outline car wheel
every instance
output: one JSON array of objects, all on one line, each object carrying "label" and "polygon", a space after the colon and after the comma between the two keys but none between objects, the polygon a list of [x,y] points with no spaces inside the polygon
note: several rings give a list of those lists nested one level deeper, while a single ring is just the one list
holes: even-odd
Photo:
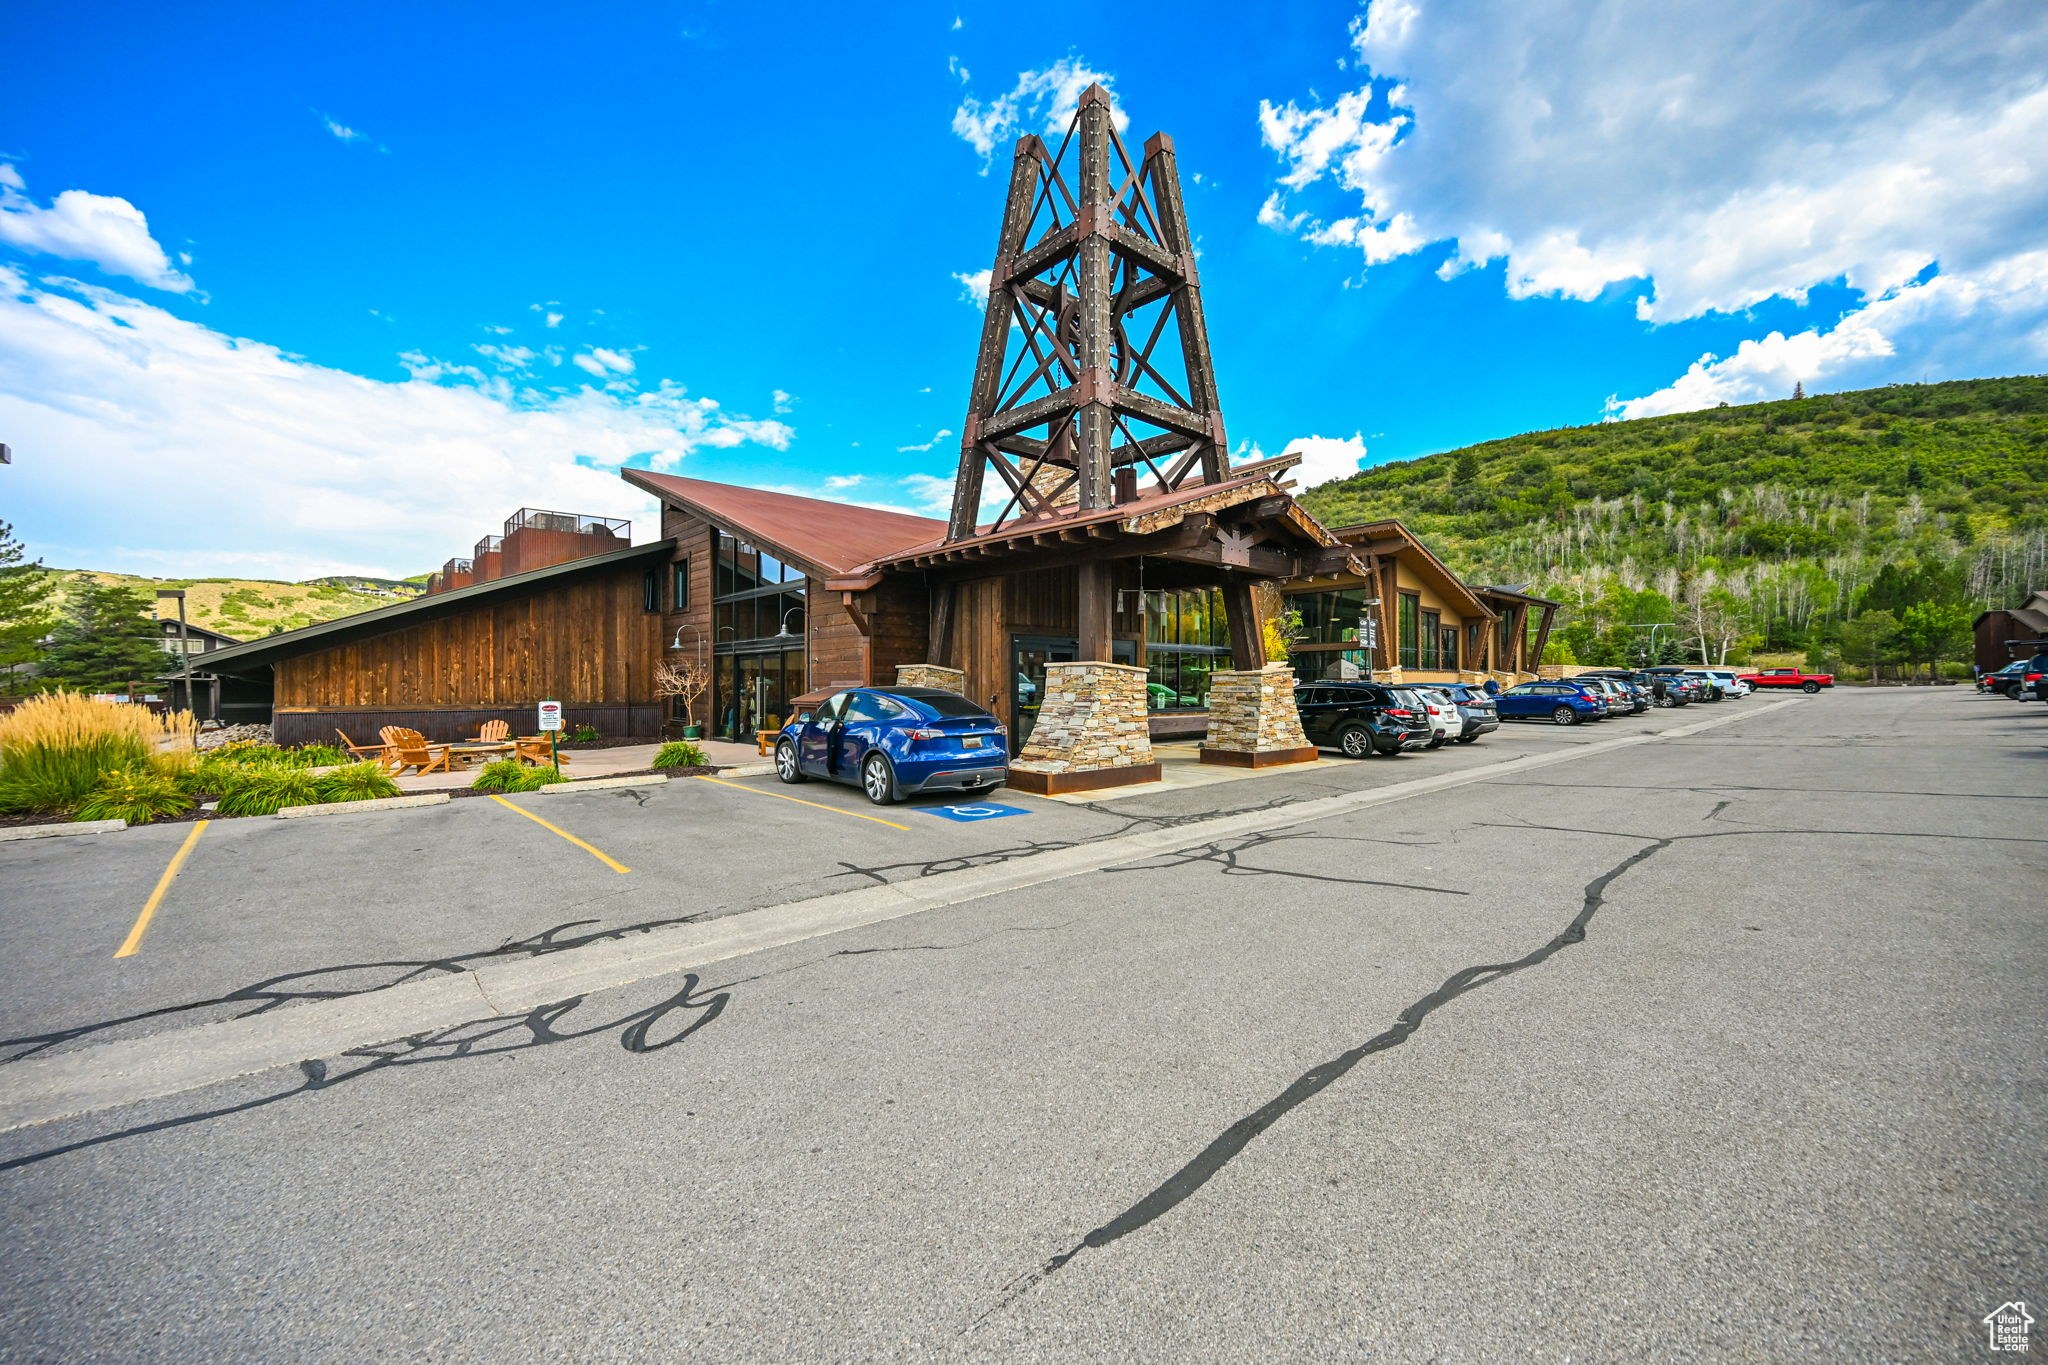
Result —
[{"label": "car wheel", "polygon": [[1372,752],[1372,739],[1369,729],[1360,725],[1352,725],[1345,728],[1337,737],[1338,748],[1347,757],[1361,760]]},{"label": "car wheel", "polygon": [[777,745],[775,760],[777,774],[781,781],[788,784],[802,783],[807,779],[799,765],[795,741],[785,739]]},{"label": "car wheel", "polygon": [[1806,693],[1811,694],[1817,693],[1820,689],[1819,683],[1809,681],[1801,685],[1801,690]]},{"label": "car wheel", "polygon": [[1462,735],[1458,737],[1457,742],[1461,744],[1471,744],[1476,742],[1480,737],[1479,733],[1471,735]]},{"label": "car wheel", "polygon": [[862,763],[862,788],[872,802],[879,805],[893,804],[897,798],[896,784],[892,769],[887,758],[883,754],[871,752]]},{"label": "car wheel", "polygon": [[1560,705],[1553,710],[1552,717],[1555,723],[1561,726],[1571,726],[1579,723],[1578,713],[1571,707],[1567,705]]},{"label": "car wheel", "polygon": [[1446,736],[1434,736],[1425,747],[1431,751],[1440,748],[1446,741]]},{"label": "car wheel", "polygon": [[1674,705],[1672,697],[1666,695],[1658,696],[1653,699],[1653,705],[1660,709],[1669,709]]}]

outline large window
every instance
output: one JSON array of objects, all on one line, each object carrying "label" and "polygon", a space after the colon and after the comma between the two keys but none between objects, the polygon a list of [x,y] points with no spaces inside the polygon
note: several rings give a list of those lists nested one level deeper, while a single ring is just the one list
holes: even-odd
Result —
[{"label": "large window", "polygon": [[1361,587],[1293,595],[1284,599],[1285,607],[1300,612],[1303,633],[1299,642],[1305,644],[1349,644],[1357,642],[1361,620],[1366,614],[1367,589]]},{"label": "large window", "polygon": [[672,568],[672,583],[670,609],[677,612],[686,611],[689,605],[689,561],[687,557],[675,561]]},{"label": "large window", "polygon": [[[712,635],[717,658],[714,679],[715,734],[722,739],[746,740],[760,730],[777,728],[787,717],[789,700],[805,691],[806,583],[803,571],[748,543],[720,532],[715,535],[712,616]],[[687,603],[686,561],[677,562],[672,592],[679,610]]]},{"label": "large window", "polygon": [[1419,600],[1415,595],[1403,593],[1399,598],[1398,643],[1398,666],[1405,669],[1421,667],[1419,640]]},{"label": "large window", "polygon": [[1432,610],[1423,610],[1420,614],[1420,632],[1421,656],[1418,666],[1426,670],[1441,669],[1440,646],[1442,633],[1439,612]]},{"label": "large window", "polygon": [[[745,542],[720,533],[717,537],[712,636],[720,648],[803,635],[806,603],[804,573]],[[686,597],[687,587],[680,575],[686,565],[679,563],[676,593]]]},{"label": "large window", "polygon": [[1149,592],[1145,593],[1145,618],[1148,707],[1155,711],[1199,709],[1207,705],[1210,676],[1217,668],[1230,668],[1228,625],[1220,591],[1209,588]]}]

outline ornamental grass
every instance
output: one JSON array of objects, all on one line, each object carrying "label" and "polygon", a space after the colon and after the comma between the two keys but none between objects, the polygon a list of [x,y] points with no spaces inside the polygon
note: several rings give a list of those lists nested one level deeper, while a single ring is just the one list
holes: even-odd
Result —
[{"label": "ornamental grass", "polygon": [[69,812],[83,804],[108,774],[153,773],[176,779],[192,765],[196,727],[189,711],[157,715],[143,705],[98,702],[79,692],[57,691],[28,698],[0,720],[0,813]]}]

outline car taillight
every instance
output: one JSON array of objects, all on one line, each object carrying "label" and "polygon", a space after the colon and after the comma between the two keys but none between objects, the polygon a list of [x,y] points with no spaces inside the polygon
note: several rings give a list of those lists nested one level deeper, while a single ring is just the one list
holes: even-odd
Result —
[{"label": "car taillight", "polygon": [[908,732],[908,737],[914,741],[936,740],[944,737],[944,732],[936,729],[926,729],[920,728]]},{"label": "car taillight", "polygon": [[1390,708],[1383,713],[1388,716],[1405,719],[1409,718],[1413,718],[1413,713],[1405,709],[1396,709]]},{"label": "car taillight", "polygon": [[2025,681],[2030,683],[2038,681],[2042,679],[2044,675],[2040,673],[2030,673],[2025,676]]}]

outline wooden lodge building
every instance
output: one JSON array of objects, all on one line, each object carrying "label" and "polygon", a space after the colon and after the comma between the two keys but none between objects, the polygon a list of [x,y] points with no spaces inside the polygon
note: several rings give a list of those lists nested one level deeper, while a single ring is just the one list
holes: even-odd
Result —
[{"label": "wooden lodge building", "polygon": [[[1056,152],[1035,134],[1017,141],[967,408],[950,517],[937,520],[632,469],[623,477],[661,502],[660,538],[634,547],[625,524],[525,508],[466,559],[448,561],[421,599],[216,652],[213,669],[271,682],[277,739],[290,744],[401,723],[446,740],[500,717],[525,730],[542,698],[609,736],[650,736],[675,721],[656,691],[659,665],[685,656],[710,664],[714,682],[694,721],[726,740],[774,731],[804,696],[847,685],[940,684],[987,704],[1014,732],[1011,784],[1046,793],[1151,780],[1153,732],[1202,733],[1202,761],[1257,766],[1313,760],[1292,699],[1295,678],[1518,679],[1533,672],[1554,606],[1509,589],[1467,586],[1397,521],[1330,530],[1294,501],[1285,478],[1297,456],[1231,466],[1173,141],[1161,132],[1133,151],[1117,131],[1109,93],[1091,85]],[[1284,602],[1300,611],[1307,635],[1288,665],[1268,659],[1266,621]]]},{"label": "wooden lodge building", "polygon": [[[251,642],[214,645],[204,667],[267,694],[279,743],[331,742],[338,728],[361,742],[387,724],[450,740],[499,718],[528,733],[539,699],[562,700],[570,725],[587,723],[608,736],[654,736],[692,719],[715,738],[742,740],[778,727],[798,697],[824,688],[896,682],[898,667],[931,661],[963,672],[964,690],[1022,733],[1029,732],[1051,664],[1080,658],[1076,565],[974,575],[974,558],[947,593],[928,572],[947,527],[943,521],[709,481],[628,469],[623,477],[661,501],[661,539],[631,546],[627,523],[523,509],[515,516],[604,524],[604,537],[555,546],[571,557]],[[1517,681],[1533,676],[1555,604],[1508,589],[1467,585],[1399,521],[1383,521],[1323,532],[1371,569],[1283,578],[1267,602],[1300,611],[1303,631],[1288,660],[1300,680],[1370,676],[1391,681]],[[1200,735],[1206,724],[1210,674],[1233,666],[1230,619],[1219,588],[1175,561],[1138,554],[1112,562],[1111,660],[1142,668],[1153,734]],[[684,652],[713,662],[712,689],[689,718],[655,692],[655,668]],[[1290,516],[1314,523],[1277,485],[1271,464],[1247,468],[1210,494],[1285,498]],[[1139,503],[1107,518],[1153,536],[1187,524],[1189,497],[1177,508]],[[944,654],[933,653],[934,611],[948,594],[953,619]],[[241,707],[237,720],[267,718]]]}]

